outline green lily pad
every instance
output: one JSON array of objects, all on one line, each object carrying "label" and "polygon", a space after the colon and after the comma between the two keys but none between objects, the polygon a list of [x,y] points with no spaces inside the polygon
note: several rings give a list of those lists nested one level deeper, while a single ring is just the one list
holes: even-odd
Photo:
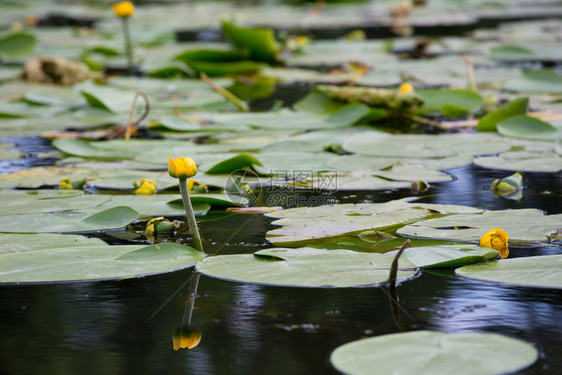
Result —
[{"label": "green lily pad", "polygon": [[330,359],[332,363],[339,371],[352,375],[372,374],[375,367],[377,373],[401,375],[412,374],[447,374],[458,373],[462,368],[462,373],[477,375],[491,375],[503,373],[510,373],[527,367],[536,361],[538,357],[538,351],[533,345],[501,335],[488,333],[450,334],[433,331],[414,331],[410,332],[385,335],[351,342],[337,348],[331,355]]},{"label": "green lily pad", "polygon": [[500,137],[481,134],[451,134],[431,135],[419,134],[395,135],[379,132],[366,132],[351,136],[343,144],[343,148],[348,151],[364,155],[409,158],[440,158],[463,154],[479,155],[496,153],[509,149],[511,145],[501,141]]},{"label": "green lily pad", "polygon": [[[382,254],[372,253],[362,253],[346,250],[329,250],[310,248],[295,249],[277,248],[262,250],[253,254],[212,256],[196,264],[197,271],[208,276],[240,282],[282,286],[315,287],[348,287],[379,284],[387,281],[389,276],[389,270],[394,257]],[[416,270],[399,270],[398,279],[405,279],[416,275]],[[416,268],[406,260],[400,259],[399,268]]]},{"label": "green lily pad", "polygon": [[53,146],[59,150],[67,154],[77,156],[88,158],[103,159],[129,159],[133,158],[132,153],[126,149],[121,150],[109,151],[97,148],[93,146],[87,141],[79,139],[57,139],[52,142]]},{"label": "green lily pad", "polygon": [[509,137],[518,138],[537,140],[544,140],[553,141],[562,138],[562,131],[548,123],[533,117],[525,115],[515,115],[497,123],[497,130],[501,135]]},{"label": "green lily pad", "polygon": [[265,62],[271,64],[277,62],[280,49],[280,47],[276,40],[272,29],[264,28],[247,28],[241,27],[231,22],[223,21],[222,24],[222,32],[230,41],[233,45],[239,49],[249,51],[249,56],[252,60]]},{"label": "green lily pad", "polygon": [[121,228],[131,223],[139,217],[139,213],[129,207],[123,206],[117,206],[91,215],[72,213],[62,213],[58,214],[52,213],[24,214],[16,215],[0,216],[0,232],[15,233],[53,233],[76,232],[83,232]]},{"label": "green lily pad", "polygon": [[406,236],[447,240],[472,241],[477,241],[492,228],[501,228],[509,235],[511,243],[516,242],[524,242],[547,241],[551,235],[562,228],[562,214],[554,215],[545,215],[542,211],[535,209],[515,209],[511,210],[487,211],[482,213],[468,214],[461,214],[415,222],[400,229],[396,233]]},{"label": "green lily pad", "polygon": [[351,155],[344,155],[336,157],[328,162],[328,166],[345,171],[370,170],[382,170],[398,163],[405,167],[410,166],[424,167],[427,169],[434,169],[438,170],[454,168],[468,164],[472,162],[473,157],[468,154],[462,154],[438,158],[410,158],[392,157],[374,156],[357,154]]},{"label": "green lily pad", "polygon": [[77,248],[103,246],[107,245],[103,240],[96,238],[90,238],[78,235],[41,234],[0,234],[0,256],[13,253],[18,253],[38,251],[47,249],[58,248]]},{"label": "green lily pad", "polygon": [[0,40],[0,55],[12,56],[17,55],[25,55],[31,53],[34,48],[36,44],[36,39],[34,35],[20,32],[16,32],[8,35]]},{"label": "green lily pad", "polygon": [[191,266],[196,262],[204,258],[206,254],[187,246],[169,243],[148,246],[142,245],[131,245],[111,246],[104,244],[85,243],[81,246],[60,246],[58,237],[51,237],[50,247],[5,254],[0,252],[0,283],[42,283],[66,281],[79,281],[109,279],[122,279],[173,271]]},{"label": "green lily pad", "polygon": [[532,70],[524,72],[521,76],[512,78],[506,81],[503,88],[506,90],[521,92],[539,92],[556,94],[554,93],[562,93],[562,76],[561,76],[553,70],[547,69],[541,69],[539,70]]},{"label": "green lily pad", "polygon": [[243,153],[219,162],[215,164],[206,170],[206,174],[213,174],[230,173],[243,168],[247,167],[251,167],[255,165],[262,165],[260,161],[254,156],[246,153]]},{"label": "green lily pad", "polygon": [[[417,247],[411,247],[406,249],[401,256],[406,258],[417,267],[422,268],[445,267],[452,267],[475,263],[483,262],[495,258],[499,255],[499,251],[489,248],[481,247],[474,245],[441,245],[443,246]],[[393,251],[386,254],[392,255],[397,251]]]},{"label": "green lily pad", "polygon": [[267,240],[276,245],[293,246],[345,235],[354,235],[370,229],[382,230],[417,220],[423,219],[436,214],[445,214],[465,212],[482,212],[482,210],[469,207],[449,205],[407,203],[404,199],[385,203],[343,204],[327,206],[294,208],[265,214],[269,217],[279,218],[271,224],[283,226],[280,228],[268,231],[266,235]]},{"label": "green lily pad", "polygon": [[562,272],[560,272],[562,265],[562,254],[535,256],[521,258],[505,259],[499,260],[477,265],[464,266],[456,270],[457,274],[465,277],[482,280],[524,286],[553,288],[562,289]]},{"label": "green lily pad", "polygon": [[421,108],[420,112],[425,114],[432,113],[441,113],[448,117],[457,117],[462,116],[470,112],[481,108],[483,104],[483,98],[477,93],[469,90],[455,89],[419,89],[415,92],[422,97],[424,101],[423,107]]},{"label": "green lily pad", "polygon": [[477,125],[477,130],[480,132],[493,132],[497,130],[496,126],[500,122],[513,116],[526,114],[529,100],[527,97],[522,97],[503,104],[499,107],[483,116],[479,121]]},{"label": "green lily pad", "polygon": [[[17,190],[0,190],[0,204],[4,209],[0,214],[3,216],[19,214],[71,211],[83,213],[92,213],[118,206],[127,206],[135,210],[142,216],[171,216],[186,215],[182,205],[168,204],[173,196],[165,194],[147,195],[121,194],[117,195],[103,194],[87,194],[80,190],[41,190],[37,191]],[[229,198],[220,194],[211,194],[212,197],[205,201],[205,199],[194,200],[192,194],[193,209],[196,214],[206,214],[210,208],[208,201],[214,201],[223,206],[229,202]],[[237,204],[232,202],[232,206]]]},{"label": "green lily pad", "polygon": [[479,157],[474,158],[473,163],[478,166],[486,168],[505,170],[528,172],[538,172],[555,173],[562,170],[562,157],[556,153],[552,152],[530,151],[512,151],[505,152],[495,156]]}]

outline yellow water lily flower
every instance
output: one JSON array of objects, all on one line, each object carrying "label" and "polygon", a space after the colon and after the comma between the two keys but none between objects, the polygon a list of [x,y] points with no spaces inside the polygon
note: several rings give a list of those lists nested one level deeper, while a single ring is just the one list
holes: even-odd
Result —
[{"label": "yellow water lily flower", "polygon": [[112,5],[112,8],[114,12],[118,17],[123,18],[127,18],[134,14],[135,8],[132,2],[128,1],[123,1]]},{"label": "yellow water lily flower", "polygon": [[135,189],[135,194],[144,195],[156,194],[157,187],[155,182],[149,179],[142,179],[140,182],[140,186],[135,182],[134,186],[139,188]]},{"label": "yellow water lily flower", "polygon": [[62,179],[59,185],[59,189],[70,190],[74,189],[73,188],[70,178],[66,178]]},{"label": "yellow water lily flower", "polygon": [[414,90],[414,88],[412,84],[408,83],[404,83],[400,85],[399,90],[400,93],[412,93]]},{"label": "yellow water lily flower", "polygon": [[197,166],[194,160],[188,157],[182,157],[174,159],[170,157],[168,164],[168,171],[170,176],[181,179],[186,179],[195,176],[197,173]]},{"label": "yellow water lily flower", "polygon": [[183,326],[175,330],[173,334],[173,347],[176,351],[181,348],[186,348],[191,349],[197,346],[201,340],[202,336],[201,332],[198,331],[192,328],[187,326]]},{"label": "yellow water lily flower", "polygon": [[509,253],[508,244],[509,237],[507,233],[503,230],[499,228],[494,228],[496,229],[492,229],[481,237],[480,242],[480,247],[486,247],[494,249],[499,251],[500,258],[507,258]]}]

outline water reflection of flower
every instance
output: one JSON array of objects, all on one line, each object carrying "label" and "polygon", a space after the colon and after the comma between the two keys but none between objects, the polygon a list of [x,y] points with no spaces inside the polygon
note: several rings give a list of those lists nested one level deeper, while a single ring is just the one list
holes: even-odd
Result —
[{"label": "water reflection of flower", "polygon": [[195,300],[197,296],[197,289],[200,275],[194,272],[190,278],[184,314],[182,320],[182,325],[175,330],[172,337],[173,343],[173,349],[177,351],[181,348],[191,349],[197,346],[200,342],[202,337],[202,333],[191,326],[191,321]]}]

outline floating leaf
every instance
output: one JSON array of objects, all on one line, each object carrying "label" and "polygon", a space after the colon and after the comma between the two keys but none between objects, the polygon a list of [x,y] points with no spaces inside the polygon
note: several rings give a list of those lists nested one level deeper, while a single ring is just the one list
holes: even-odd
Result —
[{"label": "floating leaf", "polygon": [[499,137],[486,134],[450,134],[432,135],[422,134],[392,135],[386,133],[370,131],[353,135],[342,144],[345,150],[365,155],[408,158],[440,158],[462,154],[480,155],[500,152],[509,149],[511,145],[501,141]]},{"label": "floating leaf", "polygon": [[542,211],[535,209],[516,209],[512,210],[487,211],[483,213],[454,215],[426,220],[407,225],[396,232],[400,235],[423,238],[466,241],[477,241],[492,228],[501,228],[509,234],[510,242],[522,242],[545,241],[555,232],[562,229],[562,214],[554,215],[545,215]]},{"label": "floating leaf", "polygon": [[561,76],[553,70],[547,69],[541,69],[537,70],[531,70],[524,72],[521,76],[512,78],[506,81],[503,88],[506,90],[521,92],[531,92],[556,93],[562,93],[562,76]]},{"label": "floating leaf", "polygon": [[555,288],[562,289],[562,272],[560,272],[562,265],[562,254],[535,256],[528,257],[498,260],[482,264],[466,266],[460,268],[456,270],[457,274],[465,277],[488,281],[525,286],[538,287]]},{"label": "floating leaf", "polygon": [[[329,250],[310,248],[304,248],[295,249],[275,248],[258,251],[253,254],[213,256],[205,259],[196,265],[198,272],[214,277],[241,282],[283,286],[316,287],[348,287],[379,284],[387,281],[389,276],[389,270],[394,257],[388,255],[373,253],[362,253],[346,250]],[[414,276],[416,271],[398,271],[398,279],[405,279]],[[406,260],[400,259],[400,268],[416,268]]]},{"label": "floating leaf", "polygon": [[247,28],[241,27],[231,22],[223,21],[222,24],[222,32],[236,48],[249,51],[249,56],[252,60],[261,61],[272,64],[278,61],[278,54],[280,51],[280,47],[276,40],[272,29],[264,28]]},{"label": "floating leaf", "polygon": [[107,245],[103,240],[96,238],[90,238],[78,235],[41,234],[0,234],[0,256],[12,253],[20,253],[37,251],[55,248],[77,248],[103,246]]},{"label": "floating leaf", "polygon": [[497,130],[496,127],[498,123],[509,118],[513,116],[525,114],[527,110],[529,99],[526,97],[522,97],[513,100],[509,102],[503,104],[496,109],[490,112],[480,119],[477,125],[477,130],[480,132],[492,132]]},{"label": "floating leaf", "polygon": [[416,220],[420,220],[437,213],[444,214],[466,212],[482,212],[482,210],[463,206],[408,203],[402,200],[384,203],[342,204],[327,206],[295,208],[266,214],[266,216],[280,219],[271,224],[283,226],[267,232],[266,239],[275,245],[292,246],[297,246],[302,243],[308,243],[332,237],[347,235],[355,235],[370,229],[382,230]]},{"label": "floating leaf", "polygon": [[555,173],[562,170],[562,157],[554,152],[526,151],[512,151],[505,152],[495,156],[481,157],[474,158],[473,163],[478,166],[495,169],[508,170],[527,172],[538,172]]},{"label": "floating leaf", "polygon": [[36,43],[36,39],[33,35],[25,33],[17,32],[8,35],[0,40],[0,55],[12,56],[17,55],[25,55],[31,53],[34,48]]},{"label": "floating leaf", "polygon": [[139,214],[131,208],[124,206],[119,206],[104,210],[89,216],[85,214],[68,213],[66,214],[43,213],[0,216],[0,232],[19,233],[52,233],[75,232],[83,232],[107,229],[112,229],[124,227],[138,218]]},{"label": "floating leaf", "polygon": [[462,116],[470,112],[481,108],[483,104],[483,98],[477,93],[469,90],[457,89],[419,89],[415,92],[422,97],[424,102],[423,106],[419,111],[424,114],[441,113],[448,117],[457,117]]},{"label": "floating leaf", "polygon": [[508,118],[497,123],[497,130],[501,135],[509,137],[518,138],[537,140],[543,140],[554,141],[562,138],[562,131],[548,123],[533,117],[525,115],[517,115]]},{"label": "floating leaf", "polygon": [[330,359],[332,363],[338,370],[347,374],[372,374],[375,368],[377,373],[401,375],[412,374],[449,374],[458,373],[462,368],[462,373],[477,375],[489,375],[514,372],[529,366],[538,359],[538,351],[533,345],[501,335],[488,333],[450,334],[433,331],[414,331],[410,332],[385,335],[351,342],[337,348],[331,355]]},{"label": "floating leaf", "polygon": [[[445,267],[452,267],[481,262],[489,260],[498,257],[499,251],[489,248],[481,247],[474,245],[442,245],[444,246],[410,247],[405,250],[401,256],[407,259],[417,267],[422,268]],[[393,255],[397,251],[393,251],[386,254]]]},{"label": "floating leaf", "polygon": [[60,242],[57,237],[51,237],[51,246],[22,252],[4,254],[0,252],[0,283],[42,283],[66,281],[79,281],[109,279],[121,279],[174,271],[191,266],[196,262],[204,258],[206,254],[187,246],[169,243],[148,246],[142,245],[131,245],[111,246],[104,244],[83,243],[83,245],[67,246],[57,246]]},{"label": "floating leaf", "polygon": [[251,167],[255,165],[263,165],[255,156],[245,153],[240,154],[217,163],[212,166],[205,171],[208,174],[213,174],[230,173],[243,168],[247,167]]}]

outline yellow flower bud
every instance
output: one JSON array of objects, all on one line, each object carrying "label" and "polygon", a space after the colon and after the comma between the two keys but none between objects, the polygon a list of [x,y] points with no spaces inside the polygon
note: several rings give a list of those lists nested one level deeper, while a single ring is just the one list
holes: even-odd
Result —
[{"label": "yellow flower bud", "polygon": [[59,189],[72,190],[73,188],[73,184],[72,186],[70,178],[63,178],[59,185]]},{"label": "yellow flower bud", "polygon": [[404,83],[400,85],[399,90],[400,93],[412,93],[414,90],[414,86],[409,83]]},{"label": "yellow flower bud", "polygon": [[181,179],[186,179],[195,176],[197,173],[197,166],[194,160],[188,157],[182,157],[174,159],[173,160],[170,156],[168,164],[168,171],[170,176]]},{"label": "yellow flower bud", "polygon": [[114,12],[118,17],[123,18],[127,18],[134,14],[135,8],[132,2],[128,1],[123,1],[112,5],[112,8]]},{"label": "yellow flower bud", "polygon": [[[145,195],[154,194],[156,193],[157,187],[155,182],[149,179],[142,179],[140,182],[140,187],[139,187],[135,190],[135,194]],[[139,185],[135,182],[134,185],[135,187]]]},{"label": "yellow flower bud", "polygon": [[509,237],[507,233],[499,228],[495,228],[497,229],[492,229],[481,237],[480,242],[480,247],[486,247],[494,249],[500,251],[500,257],[507,258],[509,253],[508,244]]},{"label": "yellow flower bud", "polygon": [[176,351],[181,348],[186,348],[191,349],[197,346],[201,340],[202,334],[198,331],[192,328],[187,326],[183,326],[175,330],[173,334],[173,347]]}]

